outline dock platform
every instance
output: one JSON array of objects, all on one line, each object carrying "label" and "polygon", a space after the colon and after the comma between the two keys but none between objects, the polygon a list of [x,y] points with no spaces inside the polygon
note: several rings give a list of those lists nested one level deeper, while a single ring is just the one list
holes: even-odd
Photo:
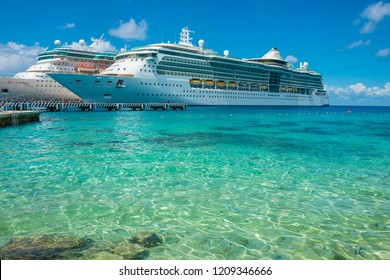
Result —
[{"label": "dock platform", "polygon": [[17,125],[30,122],[35,122],[39,121],[39,117],[42,112],[37,110],[31,111],[27,110],[25,111],[0,111],[0,127],[10,126],[13,125]]}]

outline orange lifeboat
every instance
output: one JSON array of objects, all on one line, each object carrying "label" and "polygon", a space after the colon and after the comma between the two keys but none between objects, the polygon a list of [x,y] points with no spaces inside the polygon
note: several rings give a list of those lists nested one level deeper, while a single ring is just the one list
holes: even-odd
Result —
[{"label": "orange lifeboat", "polygon": [[217,84],[217,88],[220,89],[226,89],[226,82],[224,81],[218,81]]},{"label": "orange lifeboat", "polygon": [[235,82],[229,82],[228,85],[228,89],[234,89],[232,90],[237,89],[237,83]]},{"label": "orange lifeboat", "polygon": [[190,82],[190,86],[194,88],[200,88],[202,84],[201,80],[199,79],[191,79]]},{"label": "orange lifeboat", "polygon": [[98,71],[94,65],[79,64],[77,70],[78,72],[83,73],[96,73]]},{"label": "orange lifeboat", "polygon": [[207,88],[215,88],[215,82],[212,80],[205,80],[204,87]]}]

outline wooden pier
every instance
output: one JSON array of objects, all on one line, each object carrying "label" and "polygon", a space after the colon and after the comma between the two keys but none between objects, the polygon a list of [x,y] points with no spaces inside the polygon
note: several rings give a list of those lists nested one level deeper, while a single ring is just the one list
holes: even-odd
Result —
[{"label": "wooden pier", "polygon": [[65,110],[74,109],[72,110],[78,109],[84,111],[92,111],[96,109],[103,109],[119,111],[120,110],[156,110],[160,109],[163,110],[167,110],[171,109],[174,110],[178,109],[183,110],[187,108],[186,103],[100,103],[66,102],[37,101],[29,102],[9,102],[0,102],[0,107],[4,110],[21,110],[19,111],[31,110],[61,111]]}]

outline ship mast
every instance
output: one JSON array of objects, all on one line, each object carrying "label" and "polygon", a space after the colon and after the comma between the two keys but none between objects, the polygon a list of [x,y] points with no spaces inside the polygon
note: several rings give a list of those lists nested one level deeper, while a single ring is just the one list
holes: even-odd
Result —
[{"label": "ship mast", "polygon": [[193,46],[191,42],[191,40],[194,38],[190,38],[190,34],[191,32],[194,33],[194,31],[189,30],[188,27],[183,27],[180,34],[180,40],[179,44],[190,46]]}]

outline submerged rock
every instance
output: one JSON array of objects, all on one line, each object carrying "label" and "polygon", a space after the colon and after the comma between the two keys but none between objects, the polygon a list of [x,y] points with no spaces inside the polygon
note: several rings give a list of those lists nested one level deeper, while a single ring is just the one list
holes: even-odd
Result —
[{"label": "submerged rock", "polygon": [[41,235],[39,236],[14,237],[7,245],[0,249],[0,259],[5,260],[5,259],[14,260],[22,259],[29,260],[38,260],[57,259],[62,258],[60,255],[63,251],[85,249],[91,246],[92,240],[88,238],[76,238],[71,236],[59,235]]},{"label": "submerged rock", "polygon": [[76,256],[72,258],[66,258],[64,259],[85,260],[124,260],[123,256],[114,254],[109,248],[104,249],[99,249],[92,247],[88,249],[83,251],[82,250],[82,254],[78,256]]},{"label": "submerged rock", "polygon": [[123,259],[132,260],[140,260],[145,258],[148,254],[148,252],[146,248],[137,244],[130,243],[130,242],[125,241],[118,244],[114,247],[112,249],[112,253],[116,255],[119,255],[123,257]]},{"label": "submerged rock", "polygon": [[162,239],[153,232],[142,231],[135,234],[130,241],[133,243],[142,245],[143,246],[148,248],[157,246],[161,244],[163,242]]},{"label": "submerged rock", "polygon": [[82,251],[78,250],[67,251],[60,254],[65,259],[90,260],[141,260],[147,258],[149,254],[148,249],[138,244],[135,244],[128,241],[123,241],[112,243],[109,242],[95,241],[92,247]]}]

